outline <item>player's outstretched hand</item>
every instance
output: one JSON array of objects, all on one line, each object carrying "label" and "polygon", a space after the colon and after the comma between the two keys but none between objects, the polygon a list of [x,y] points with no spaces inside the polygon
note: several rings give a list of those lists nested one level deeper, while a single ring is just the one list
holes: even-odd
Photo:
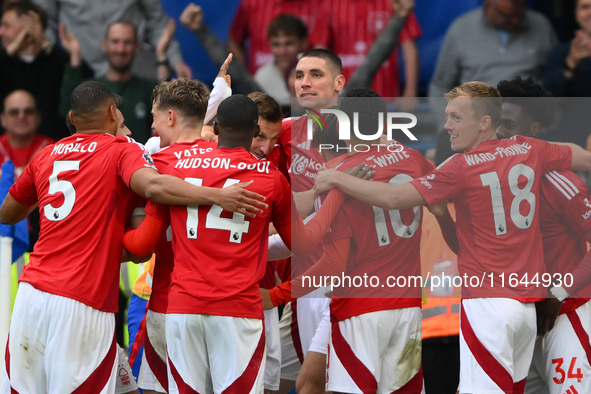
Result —
[{"label": "player's outstretched hand", "polygon": [[332,179],[337,173],[337,171],[333,169],[327,169],[323,166],[318,172],[315,179],[314,192],[314,196],[316,197],[321,194],[334,188],[331,183]]},{"label": "player's outstretched hand", "polygon": [[538,336],[543,337],[554,327],[555,322],[557,318],[562,305],[562,303],[555,298],[551,297],[535,303],[536,310],[537,324],[537,332]]},{"label": "player's outstretched hand", "polygon": [[231,79],[227,72],[229,65],[232,61],[233,55],[234,54],[230,53],[220,68],[219,72],[217,76],[219,78],[223,78],[226,82],[229,88],[231,88]]},{"label": "player's outstretched hand", "polygon": [[179,19],[182,24],[188,29],[195,32],[203,25],[204,15],[202,8],[200,6],[193,3],[189,3],[182,13]]},{"label": "player's outstretched hand", "polygon": [[232,212],[240,213],[248,217],[256,217],[256,213],[262,213],[262,209],[268,208],[267,204],[264,203],[265,197],[257,193],[245,189],[252,185],[253,181],[249,181],[232,185],[226,188],[220,189],[220,194],[216,204],[223,208],[224,210]]},{"label": "player's outstretched hand", "polygon": [[259,288],[259,292],[262,298],[263,309],[266,310],[272,309],[276,306],[274,306],[270,296],[270,291],[267,289]]},{"label": "player's outstretched hand", "polygon": [[376,167],[375,166],[371,166],[364,164],[366,163],[362,163],[354,167],[349,169],[345,171],[346,174],[351,175],[357,178],[364,180],[368,180],[372,179],[376,172],[372,170]]}]

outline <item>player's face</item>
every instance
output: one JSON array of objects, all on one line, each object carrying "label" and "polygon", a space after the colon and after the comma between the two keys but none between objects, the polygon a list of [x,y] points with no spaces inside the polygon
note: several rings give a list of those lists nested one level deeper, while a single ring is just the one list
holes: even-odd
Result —
[{"label": "player's face", "polygon": [[152,112],[153,120],[152,127],[153,131],[157,133],[160,137],[160,146],[163,148],[171,145],[172,134],[169,126],[168,128],[168,111],[164,111],[157,108],[157,104],[154,102],[152,106]]},{"label": "player's face", "polygon": [[5,101],[5,109],[1,117],[2,125],[8,134],[21,137],[30,136],[35,134],[40,122],[40,116],[35,105],[34,98],[28,93],[19,91],[9,95]]},{"label": "player's face", "polygon": [[521,1],[516,4],[511,0],[487,0],[484,4],[485,15],[489,22],[494,26],[502,30],[509,31],[515,30],[520,24],[525,13],[525,1]]},{"label": "player's face", "polygon": [[295,36],[288,36],[282,34],[270,38],[269,42],[274,59],[276,65],[283,71],[296,59],[298,53],[302,51],[304,47],[304,42]]},{"label": "player's face", "polygon": [[520,135],[530,137],[535,136],[534,128],[532,127],[534,123],[533,119],[523,111],[521,106],[511,103],[503,103],[502,108],[500,125],[497,131],[498,138],[503,139],[509,138],[515,135]]},{"label": "player's face", "polygon": [[109,62],[110,66],[119,71],[125,71],[130,68],[135,55],[139,47],[134,35],[134,31],[132,27],[126,24],[117,23],[110,27],[108,35],[103,42],[103,46]]},{"label": "player's face", "polygon": [[578,0],[576,7],[575,14],[576,20],[579,25],[584,30],[589,34],[591,34],[591,0]]},{"label": "player's face", "polygon": [[117,130],[116,135],[119,136],[131,136],[131,132],[127,126],[125,124],[123,115],[119,109],[116,110],[117,118]]},{"label": "player's face", "polygon": [[16,37],[23,27],[20,21],[18,16],[15,11],[11,10],[4,13],[1,20],[0,25],[0,37],[4,48],[12,42]]},{"label": "player's face", "polygon": [[479,131],[480,121],[472,109],[470,97],[457,97],[449,100],[446,109],[446,123],[444,127],[448,132],[450,136],[451,147],[453,151],[460,152],[464,151],[467,152],[477,146],[480,141],[478,140],[480,135]]},{"label": "player's face", "polygon": [[338,96],[338,92],[341,88],[335,77],[333,77],[325,60],[320,58],[312,57],[301,58],[296,67],[295,84],[296,95],[301,106],[311,108],[317,110],[331,106],[334,98]]},{"label": "player's face", "polygon": [[274,123],[269,122],[259,117],[258,123],[260,127],[260,131],[258,136],[253,138],[253,139],[250,151],[260,159],[265,158],[271,153],[278,137],[281,131],[281,121]]}]

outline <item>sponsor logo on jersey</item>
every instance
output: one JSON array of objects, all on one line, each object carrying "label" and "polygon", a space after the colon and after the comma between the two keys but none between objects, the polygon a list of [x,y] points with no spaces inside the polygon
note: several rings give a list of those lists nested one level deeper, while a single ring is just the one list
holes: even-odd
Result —
[{"label": "sponsor logo on jersey", "polygon": [[291,172],[294,174],[299,175],[303,174],[307,172],[306,176],[310,176],[314,177],[316,175],[308,172],[311,171],[315,172],[319,171],[322,166],[322,163],[314,161],[314,160],[302,155],[296,154],[291,155],[293,156],[291,167]]}]

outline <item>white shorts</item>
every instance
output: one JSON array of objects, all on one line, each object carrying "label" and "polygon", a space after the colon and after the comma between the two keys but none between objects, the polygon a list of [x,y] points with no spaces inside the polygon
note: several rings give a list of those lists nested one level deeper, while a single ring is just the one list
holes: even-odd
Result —
[{"label": "white shorts", "polygon": [[189,314],[167,314],[166,331],[168,358],[169,394],[183,393],[195,391],[202,394],[264,393],[265,346],[264,327],[261,319],[253,319],[224,316]]},{"label": "white shorts", "polygon": [[573,394],[591,393],[591,366],[589,362],[591,355],[591,347],[589,336],[591,329],[591,302],[587,302],[573,311],[559,316],[554,327],[543,339],[538,338],[536,342],[533,360],[527,379],[525,392],[533,394],[543,393],[558,394],[568,393]]},{"label": "white shorts", "polygon": [[144,390],[151,390],[163,393],[167,392],[168,382],[166,355],[166,338],[165,334],[166,322],[166,314],[159,313],[148,310],[146,316],[146,328],[145,332],[147,337],[144,338],[144,351],[142,355],[142,360],[138,377],[138,386]]},{"label": "white shorts", "polygon": [[264,383],[265,390],[274,391],[280,390],[279,389],[281,366],[281,347],[279,331],[279,324],[278,309],[274,308],[269,310],[264,310],[265,338],[267,350]]},{"label": "white shorts", "polygon": [[281,354],[282,358],[281,367],[281,379],[295,381],[301,368],[301,365],[312,343],[317,329],[321,322],[325,310],[329,307],[330,299],[323,295],[330,288],[320,288],[304,297],[299,299],[286,305],[281,319],[279,324],[281,343]]},{"label": "white shorts", "polygon": [[136,381],[132,374],[132,370],[129,364],[127,355],[124,349],[118,346],[118,350],[117,375],[116,383],[115,394],[123,394],[131,392],[137,390],[138,388]]},{"label": "white shorts", "polygon": [[326,307],[322,315],[322,318],[317,328],[308,351],[312,351],[321,354],[328,355],[328,345],[330,337],[330,330],[331,326],[330,319],[330,301]]},{"label": "white shorts", "polygon": [[117,346],[115,338],[115,323],[114,314],[97,310],[78,301],[37,290],[27,282],[21,282],[17,293],[12,317],[6,357],[5,377],[2,387],[2,393],[10,393],[12,388],[20,393],[114,393],[116,385],[117,358]]},{"label": "white shorts", "polygon": [[526,379],[532,359],[537,331],[535,307],[534,303],[523,303],[513,299],[501,298],[462,299],[462,304],[460,324],[460,359],[461,363],[459,391],[463,394],[468,393],[488,394],[512,392],[516,394],[523,393]]},{"label": "white shorts", "polygon": [[420,394],[423,388],[423,382],[421,364],[421,311],[419,307],[413,307],[367,313],[338,322],[332,322],[329,350],[327,362],[327,391],[364,394],[369,392],[383,394],[397,392]]}]

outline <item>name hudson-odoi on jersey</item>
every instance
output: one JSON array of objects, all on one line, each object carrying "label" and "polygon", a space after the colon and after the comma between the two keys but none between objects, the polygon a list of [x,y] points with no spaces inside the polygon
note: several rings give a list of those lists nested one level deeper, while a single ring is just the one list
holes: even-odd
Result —
[{"label": "name hudson-odoi on jersey", "polygon": [[176,161],[175,168],[183,168],[187,169],[192,168],[203,168],[205,169],[210,168],[214,169],[218,168],[229,169],[247,170],[256,171],[260,173],[269,173],[270,162],[261,160],[254,163],[247,163],[242,161],[232,164],[232,160],[228,158],[212,157],[214,158],[187,158]]}]

